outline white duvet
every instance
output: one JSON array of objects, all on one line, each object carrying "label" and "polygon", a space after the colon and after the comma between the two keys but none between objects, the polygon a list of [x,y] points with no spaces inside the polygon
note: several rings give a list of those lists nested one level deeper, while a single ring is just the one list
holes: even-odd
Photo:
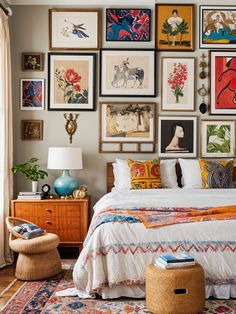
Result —
[{"label": "white duvet", "polygon": [[[186,252],[193,256],[203,267],[205,272],[207,297],[213,295],[220,298],[236,297],[236,220],[199,222],[174,225],[157,228],[146,229],[142,223],[106,223],[99,226],[86,243],[75,265],[73,275],[78,295],[82,298],[94,297],[96,292],[104,298],[116,298],[122,296],[137,297],[145,297],[145,272],[147,267],[156,257],[164,252]],[[159,190],[130,190],[114,191],[103,196],[94,207],[95,215],[108,208],[156,207],[186,207],[190,206],[199,207],[226,205],[236,205],[236,189],[217,189],[213,190],[191,189],[161,189]]]}]

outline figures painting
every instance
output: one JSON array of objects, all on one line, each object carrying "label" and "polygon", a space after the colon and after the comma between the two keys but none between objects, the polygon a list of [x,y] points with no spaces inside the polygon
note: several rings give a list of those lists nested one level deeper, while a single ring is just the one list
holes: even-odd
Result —
[{"label": "figures painting", "polygon": [[232,48],[236,46],[236,7],[232,6],[200,6],[200,48]]}]

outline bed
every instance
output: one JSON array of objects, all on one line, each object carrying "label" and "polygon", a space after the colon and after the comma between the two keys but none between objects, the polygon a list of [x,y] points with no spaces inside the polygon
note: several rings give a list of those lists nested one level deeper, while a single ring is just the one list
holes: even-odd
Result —
[{"label": "bed", "polygon": [[[141,223],[124,223],[119,221],[102,223],[92,230],[90,229],[82,251],[74,267],[73,276],[77,294],[82,298],[94,298],[97,294],[105,299],[123,297],[145,298],[145,272],[147,267],[156,257],[164,252],[176,253],[185,252],[193,256],[204,268],[206,284],[206,299],[210,296],[223,299],[236,296],[236,220],[225,220],[223,221],[213,221],[195,222],[148,229]],[[172,207],[176,206],[183,207],[190,206],[201,207],[235,205],[236,201],[235,189],[213,189],[209,190],[199,189],[178,189],[136,190],[115,190],[104,195],[94,207],[94,218],[108,208],[116,208],[151,207],[155,206]],[[113,180],[112,166],[109,162],[107,170],[108,178],[108,190],[112,188]],[[180,175],[178,177],[180,183]]]}]

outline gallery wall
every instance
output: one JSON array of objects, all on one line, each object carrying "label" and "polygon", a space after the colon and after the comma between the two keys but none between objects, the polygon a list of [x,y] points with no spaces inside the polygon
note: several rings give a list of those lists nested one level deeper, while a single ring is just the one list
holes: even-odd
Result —
[{"label": "gallery wall", "polygon": [[[194,36],[195,46],[195,51],[191,52],[157,52],[157,97],[143,98],[103,97],[99,97],[98,85],[99,75],[99,52],[95,51],[97,54],[97,66],[96,111],[86,112],[79,112],[78,123],[78,128],[73,138],[72,144],[69,143],[68,135],[65,130],[65,119],[62,111],[47,111],[47,53],[49,52],[48,17],[48,9],[57,7],[45,6],[12,6],[13,15],[10,19],[12,65],[14,128],[14,163],[22,163],[34,156],[38,158],[41,166],[49,172],[49,177],[40,183],[41,185],[45,183],[52,185],[55,178],[59,176],[60,171],[54,170],[47,170],[47,161],[48,147],[65,146],[82,147],[84,169],[70,172],[79,178],[80,183],[85,183],[88,187],[89,193],[92,197],[92,205],[106,192],[106,162],[113,161],[117,158],[149,159],[157,155],[157,144],[156,147],[156,153],[150,154],[120,154],[116,153],[108,154],[103,154],[98,152],[99,146],[99,124],[98,101],[114,101],[155,102],[157,107],[156,112],[156,117],[169,115],[174,116],[198,116],[198,140],[200,137],[200,119],[229,119],[229,116],[221,116],[213,117],[207,114],[201,114],[198,108],[202,101],[201,97],[197,94],[197,89],[201,87],[203,81],[199,79],[199,75],[200,69],[198,65],[200,61],[200,57],[203,52],[208,55],[208,51],[203,49],[199,49],[198,36],[198,31],[199,21],[198,10],[200,4],[211,5],[211,1],[194,1],[182,1],[183,3],[195,3],[195,32]],[[160,61],[162,56],[187,57],[195,57],[195,112],[165,112],[161,111],[160,99],[160,92],[161,72]],[[20,79],[39,78],[45,79],[45,111],[24,111],[20,110]],[[151,42],[145,43],[120,43],[114,42],[110,43],[105,41],[105,9],[109,6],[95,6],[103,11],[102,30],[102,48],[133,48],[138,49],[155,47],[155,11],[154,6],[145,6],[145,3],[142,7],[152,8]],[[21,120],[27,120],[30,119],[44,120],[43,141],[23,141],[21,138]],[[21,70],[21,56],[22,52],[44,52],[45,64],[44,71],[40,72],[26,72]],[[24,179],[21,175],[16,175],[14,182],[15,195],[20,191],[31,190],[31,184]],[[228,0],[226,5],[235,5],[233,0]],[[213,5],[221,5],[223,1],[217,0]],[[83,8],[86,6],[69,6],[69,8]],[[208,78],[203,82],[208,89]],[[174,0],[170,3],[179,3],[179,1]],[[230,119],[235,119],[236,116],[230,116]],[[167,3],[171,1],[163,1],[160,3]],[[205,101],[209,101],[207,96]]]}]

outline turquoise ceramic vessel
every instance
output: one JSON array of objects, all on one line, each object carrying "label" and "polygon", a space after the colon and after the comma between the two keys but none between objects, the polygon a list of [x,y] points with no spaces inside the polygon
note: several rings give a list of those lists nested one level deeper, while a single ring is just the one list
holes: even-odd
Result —
[{"label": "turquoise ceramic vessel", "polygon": [[79,183],[77,179],[71,176],[70,177],[69,170],[64,170],[61,176],[55,180],[54,185],[54,189],[56,193],[60,196],[64,196],[71,195],[75,189],[76,189],[79,187]]}]

